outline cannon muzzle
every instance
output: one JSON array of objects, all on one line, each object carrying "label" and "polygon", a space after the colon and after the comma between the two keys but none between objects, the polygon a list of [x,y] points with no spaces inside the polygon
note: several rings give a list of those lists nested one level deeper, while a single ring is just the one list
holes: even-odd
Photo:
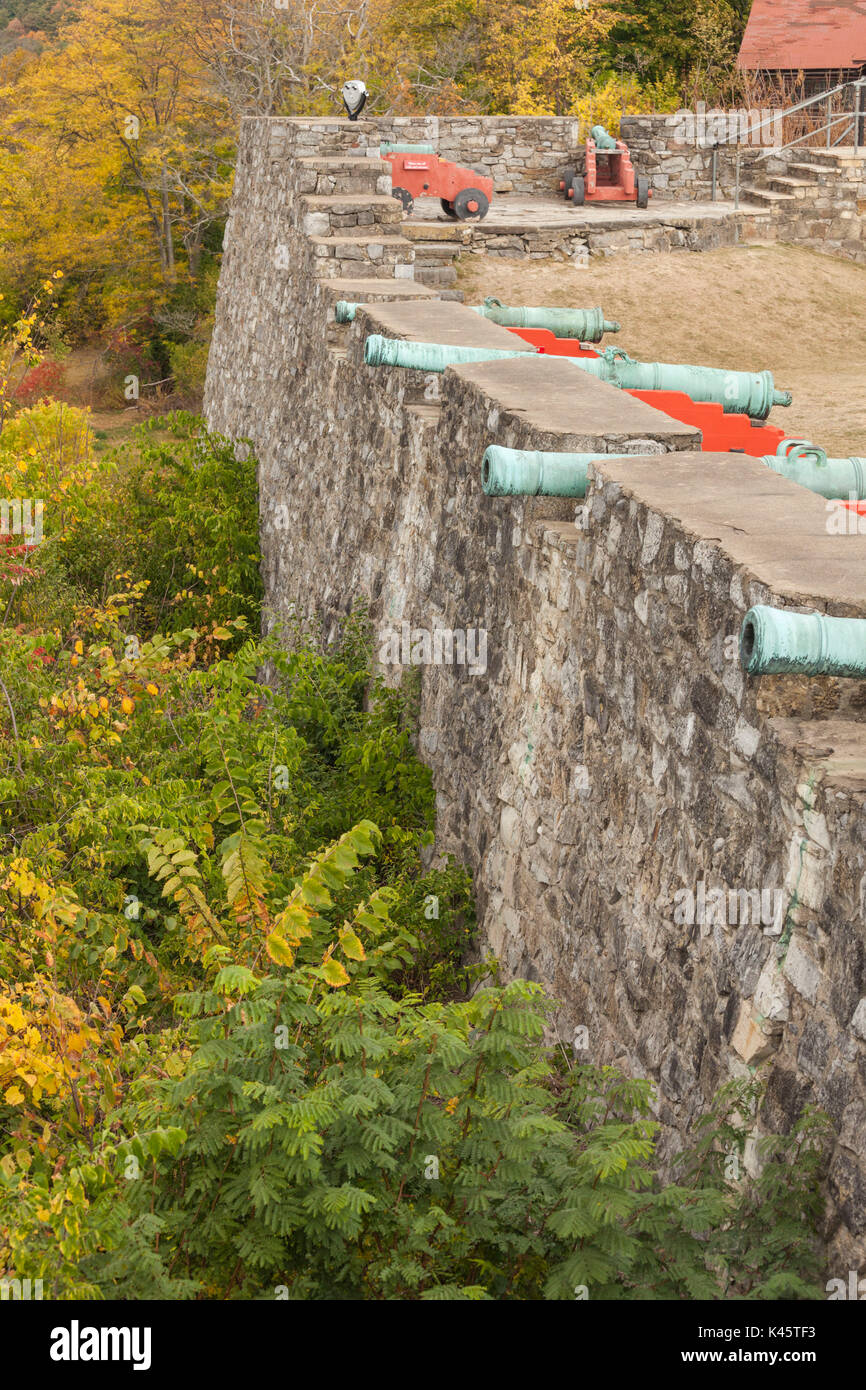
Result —
[{"label": "cannon muzzle", "polygon": [[575,453],[514,450],[498,446],[489,446],[485,452],[482,463],[482,484],[485,494],[493,496],[530,496],[539,495],[584,498],[586,491],[589,464],[595,459],[606,457],[624,457],[624,455],[604,455],[600,453]]},{"label": "cannon muzzle", "polygon": [[814,445],[809,440],[785,439],[778,445],[776,456],[762,456],[761,461],[775,472],[829,500],[866,500],[866,458],[854,456],[830,460],[824,450]]},{"label": "cannon muzzle", "polygon": [[444,372],[448,366],[483,361],[537,355],[534,349],[516,351],[408,341],[388,338],[380,335],[368,335],[365,344],[364,359],[366,364],[374,366],[395,366],[427,372]]},{"label": "cannon muzzle", "polygon": [[739,644],[741,666],[751,675],[773,674],[822,675],[866,678],[866,620],[831,617],[817,612],[802,614],[758,604],[749,610],[743,621]]},{"label": "cannon muzzle", "polygon": [[496,323],[508,327],[546,329],[559,338],[572,338],[586,342],[600,342],[605,333],[620,332],[620,322],[606,320],[602,308],[578,309],[551,307],[515,307],[503,305],[496,297],[488,297],[481,306],[472,306],[475,312]]}]

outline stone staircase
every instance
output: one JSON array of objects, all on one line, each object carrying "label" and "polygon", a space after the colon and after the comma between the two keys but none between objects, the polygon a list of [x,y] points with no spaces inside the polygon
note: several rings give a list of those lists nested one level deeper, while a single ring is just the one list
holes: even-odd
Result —
[{"label": "stone staircase", "polygon": [[785,173],[776,172],[766,166],[771,160],[753,167],[754,182],[741,184],[741,193],[751,201],[776,208],[799,201],[811,202],[821,189],[829,189],[835,184],[841,164],[848,161],[846,156],[829,151],[812,149],[790,152],[797,156],[784,163]]},{"label": "stone staircase", "polygon": [[455,261],[471,237],[471,229],[461,222],[444,224],[440,227],[408,222],[402,227],[403,235],[413,242],[415,250],[415,278],[418,282],[445,290],[457,283],[457,275]]},{"label": "stone staircase", "polygon": [[855,153],[853,148],[833,150],[815,149],[787,150],[783,156],[773,156],[751,168],[751,181],[740,185],[743,199],[773,212],[781,234],[793,240],[815,243],[818,248],[832,253],[841,252],[854,260],[866,262],[866,153]]},{"label": "stone staircase", "polygon": [[385,161],[364,157],[338,156],[300,159],[298,208],[296,218],[299,230],[308,237],[316,260],[316,273],[318,278],[363,279],[377,277],[402,280],[413,280],[415,251],[411,241],[401,234],[402,208],[391,196],[390,165]]},{"label": "stone staircase", "polygon": [[454,228],[432,229],[405,222],[402,205],[391,196],[391,164],[369,156],[332,155],[298,160],[297,195],[292,219],[299,233],[307,239],[315,260],[315,275],[328,299],[328,343],[333,356],[344,356],[349,326],[335,323],[334,306],[338,299],[367,303],[463,297],[451,288],[457,279],[453,262],[463,245],[459,227],[456,243]]}]

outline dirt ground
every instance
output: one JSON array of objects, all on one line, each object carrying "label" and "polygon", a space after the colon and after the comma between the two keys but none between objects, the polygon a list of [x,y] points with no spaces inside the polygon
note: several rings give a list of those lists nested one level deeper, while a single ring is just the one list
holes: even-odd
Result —
[{"label": "dirt ground", "polygon": [[[161,414],[177,405],[174,401],[161,402],[159,398],[147,398],[140,403],[114,407],[93,405],[94,385],[100,375],[104,354],[98,347],[81,346],[74,349],[62,360],[65,378],[60,396],[71,404],[90,410],[90,425],[96,433],[98,450],[117,444],[136,426],[155,414]],[[189,408],[197,408],[198,402],[187,403]]]},{"label": "dirt ground", "polygon": [[792,436],[809,438],[833,456],[866,455],[866,267],[792,246],[754,245],[700,253],[630,254],[593,258],[585,270],[553,260],[532,262],[463,255],[459,265],[459,287],[472,304],[491,294],[512,305],[602,306],[607,317],[620,320],[622,332],[606,337],[639,359],[689,363],[751,371],[770,369],[779,388],[792,390],[795,400],[790,408],[774,407],[769,422]]}]

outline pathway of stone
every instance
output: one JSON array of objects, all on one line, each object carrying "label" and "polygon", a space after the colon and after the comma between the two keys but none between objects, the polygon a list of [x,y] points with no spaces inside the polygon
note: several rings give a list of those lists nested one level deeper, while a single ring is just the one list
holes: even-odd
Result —
[{"label": "pathway of stone", "polygon": [[[706,202],[653,200],[647,210],[638,210],[634,204],[595,204],[576,209],[562,198],[533,198],[510,195],[496,195],[493,200],[489,211],[482,223],[458,223],[444,214],[437,199],[425,198],[416,200],[412,217],[407,221],[417,224],[437,223],[458,228],[467,226],[482,227],[499,231],[522,231],[528,228],[561,228],[605,230],[610,226],[654,225],[680,221],[684,217],[703,220],[725,220],[735,214],[733,201]],[[761,210],[743,200],[741,207],[751,212]]]}]

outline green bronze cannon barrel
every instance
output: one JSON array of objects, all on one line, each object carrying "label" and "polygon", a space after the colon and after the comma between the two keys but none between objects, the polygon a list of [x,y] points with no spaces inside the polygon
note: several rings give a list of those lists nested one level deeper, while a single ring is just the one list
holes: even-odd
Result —
[{"label": "green bronze cannon barrel", "polygon": [[558,338],[572,338],[587,342],[599,342],[606,333],[619,333],[621,326],[619,322],[606,320],[602,308],[578,309],[551,307],[513,307],[504,305],[496,297],[487,297],[482,305],[472,307],[475,312],[502,326],[545,329],[551,332]]},{"label": "green bronze cannon barrel", "polygon": [[493,496],[527,496],[540,495],[584,498],[586,492],[588,467],[593,460],[605,457],[624,457],[624,455],[605,455],[598,453],[569,453],[515,450],[498,446],[489,446],[485,452],[482,463],[482,484],[485,494]]},{"label": "green bronze cannon barrel", "polygon": [[[498,299],[488,297],[482,306],[471,306],[475,312],[502,326],[546,329],[559,338],[574,338],[586,342],[599,342],[605,333],[620,332],[619,322],[606,320],[602,308],[580,309],[538,307],[511,307],[502,305]],[[335,306],[335,318],[338,323],[348,323],[354,320],[359,305],[355,302],[339,300]]]},{"label": "green bronze cannon barrel", "polygon": [[791,392],[776,390],[771,372],[747,373],[682,364],[643,363],[633,359],[621,349],[608,347],[599,358],[566,358],[576,367],[614,385],[631,390],[662,390],[683,392],[695,401],[721,404],[725,413],[746,414],[755,419],[766,419],[773,405],[789,406],[792,401]]},{"label": "green bronze cannon barrel", "polygon": [[435,148],[433,144],[427,143],[398,143],[380,142],[380,154],[385,156],[388,152],[401,153],[435,154]]},{"label": "green bronze cannon barrel", "polygon": [[428,372],[444,372],[448,366],[483,361],[536,355],[535,350],[517,351],[447,345],[391,339],[380,335],[368,335],[365,344],[364,360],[366,364],[374,366],[395,366]]},{"label": "green bronze cannon barrel", "polygon": [[846,458],[830,459],[824,450],[805,440],[787,439],[780,442],[775,456],[762,456],[761,461],[775,472],[827,499],[866,500],[866,458],[854,456]]},{"label": "green bronze cannon barrel", "polygon": [[758,604],[749,610],[743,621],[739,644],[741,665],[750,675],[785,674],[846,676],[866,678],[866,620],[831,617],[818,613],[802,614]]},{"label": "green bronze cannon barrel", "polygon": [[[726,413],[743,413],[758,419],[766,418],[773,404],[791,405],[791,393],[776,391],[770,372],[751,374],[695,366],[637,362],[621,349],[608,347],[600,357],[582,358],[567,357],[560,359],[614,386],[626,389],[680,391],[700,402],[714,402],[722,405]],[[470,362],[536,355],[535,349],[513,351],[402,341],[371,334],[365,345],[365,362],[370,365],[392,365],[429,372],[443,372],[447,366]]]},{"label": "green bronze cannon barrel", "polygon": [[591,132],[591,136],[596,145],[596,148],[601,151],[616,150],[616,139],[609,134],[604,126],[599,124],[592,127]]}]

